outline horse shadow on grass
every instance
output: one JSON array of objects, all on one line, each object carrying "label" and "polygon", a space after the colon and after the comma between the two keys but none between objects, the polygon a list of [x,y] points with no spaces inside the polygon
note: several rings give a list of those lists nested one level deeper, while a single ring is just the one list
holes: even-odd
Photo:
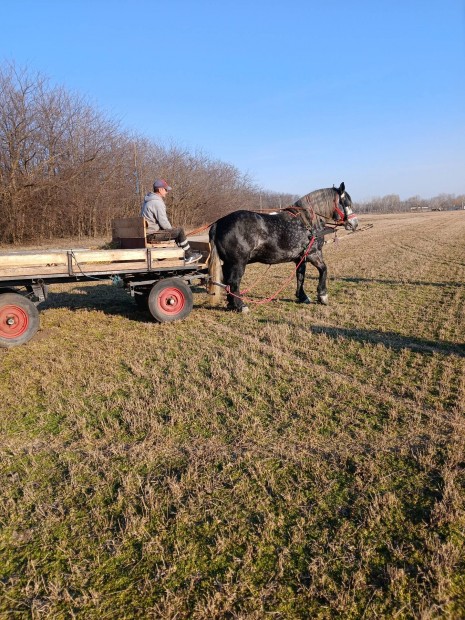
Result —
[{"label": "horse shadow on grass", "polygon": [[394,332],[381,332],[373,330],[344,328],[323,326],[311,326],[311,332],[315,334],[323,334],[334,339],[344,338],[354,340],[362,343],[377,344],[381,344],[386,347],[398,351],[407,349],[417,353],[431,354],[436,353],[444,355],[454,355],[460,357],[465,357],[465,345],[455,343],[446,341],[430,340],[413,337],[406,337]]},{"label": "horse shadow on grass", "polygon": [[389,279],[372,278],[352,277],[336,277],[332,278],[329,278],[331,282],[347,282],[359,284],[376,284],[395,285],[428,286],[444,288],[449,287],[455,287],[459,288],[463,286],[463,283],[459,282],[432,282],[412,280],[404,280],[406,281]]},{"label": "horse shadow on grass", "polygon": [[[379,344],[396,351],[407,350],[418,353],[429,354],[435,353],[445,355],[454,355],[458,357],[465,357],[465,344],[461,344],[452,342],[435,340],[430,340],[413,337],[403,336],[395,332],[381,332],[376,330],[341,328],[342,327],[320,326],[316,325],[310,327],[310,331],[316,335],[323,334],[335,340],[348,339],[362,343],[366,343],[374,345]],[[258,319],[259,323],[269,324],[271,323],[282,324],[284,321],[275,321],[267,319]],[[288,322],[289,327],[296,328],[296,326]]]}]

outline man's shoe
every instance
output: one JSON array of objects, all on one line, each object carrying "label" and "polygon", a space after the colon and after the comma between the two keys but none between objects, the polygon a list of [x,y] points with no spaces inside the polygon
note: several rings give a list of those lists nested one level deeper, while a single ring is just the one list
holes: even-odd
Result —
[{"label": "man's shoe", "polygon": [[194,252],[192,253],[188,252],[190,253],[186,253],[185,260],[185,264],[189,264],[194,263],[198,261],[202,258],[202,254]]}]

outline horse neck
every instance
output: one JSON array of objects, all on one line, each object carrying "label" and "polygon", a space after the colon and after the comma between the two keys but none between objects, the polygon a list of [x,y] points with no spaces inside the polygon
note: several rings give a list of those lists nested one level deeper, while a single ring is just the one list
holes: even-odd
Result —
[{"label": "horse neck", "polygon": [[291,206],[288,210],[300,215],[306,224],[308,223],[314,226],[322,225],[331,220],[335,207],[338,202],[338,195],[336,190],[332,188],[327,188],[314,191],[302,197]]}]

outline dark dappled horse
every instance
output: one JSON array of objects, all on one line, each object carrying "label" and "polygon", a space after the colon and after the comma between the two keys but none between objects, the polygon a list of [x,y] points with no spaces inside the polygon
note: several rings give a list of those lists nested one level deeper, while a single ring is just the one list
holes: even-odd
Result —
[{"label": "dark dappled horse", "polygon": [[339,188],[330,188],[317,190],[302,197],[292,205],[274,214],[270,214],[241,210],[233,212],[218,220],[211,226],[209,234],[210,244],[210,257],[209,270],[212,277],[218,270],[219,260],[223,263],[222,267],[223,281],[226,286],[227,294],[228,308],[244,312],[248,310],[240,295],[240,283],[247,264],[257,262],[267,264],[294,262],[297,266],[296,274],[297,282],[296,296],[299,303],[311,303],[303,288],[307,261],[316,267],[319,273],[319,280],[317,288],[317,302],[328,304],[326,285],[327,268],[323,259],[322,250],[324,242],[324,233],[333,230],[326,227],[329,222],[344,225],[346,229],[355,231],[358,225],[357,217],[352,213],[352,202],[350,196],[345,190],[345,186],[342,182]]}]

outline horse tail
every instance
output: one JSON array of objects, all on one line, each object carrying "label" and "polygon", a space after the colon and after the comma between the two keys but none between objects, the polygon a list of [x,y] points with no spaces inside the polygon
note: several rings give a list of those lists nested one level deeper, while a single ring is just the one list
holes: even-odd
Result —
[{"label": "horse tail", "polygon": [[210,254],[207,263],[208,271],[210,278],[207,287],[207,291],[211,298],[212,305],[218,305],[223,302],[222,295],[222,288],[214,283],[215,282],[222,283],[223,276],[221,262],[215,243],[216,227],[216,222],[210,227],[209,238]]}]

